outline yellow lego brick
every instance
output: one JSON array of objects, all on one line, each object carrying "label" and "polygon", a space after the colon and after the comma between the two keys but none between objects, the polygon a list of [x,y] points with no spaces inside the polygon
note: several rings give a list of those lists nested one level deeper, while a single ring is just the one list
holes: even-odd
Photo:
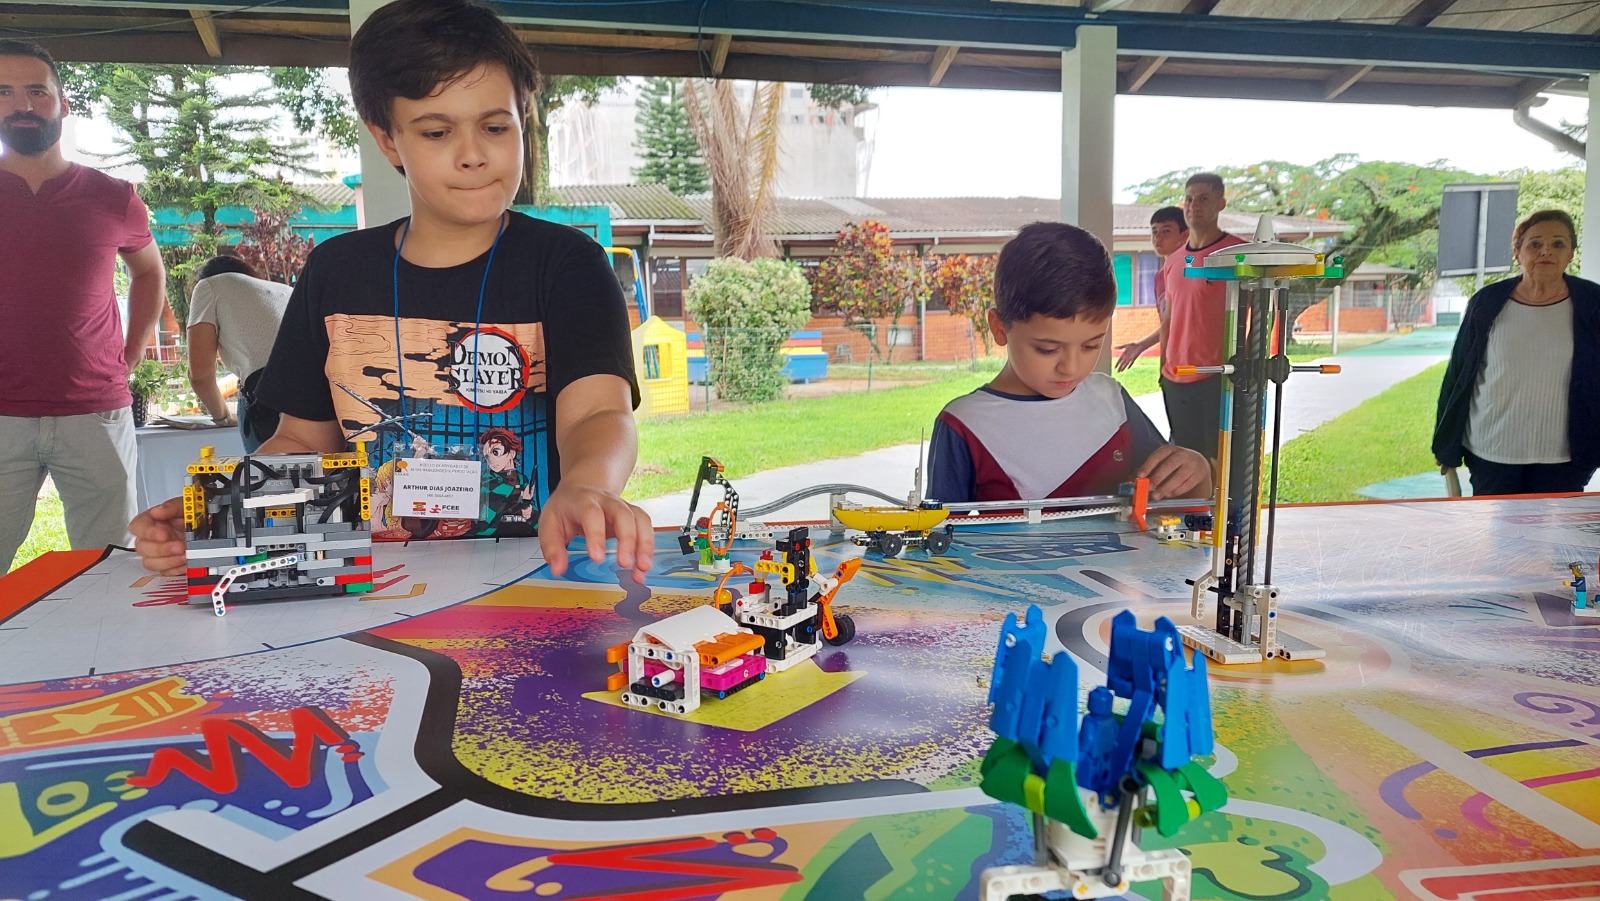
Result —
[{"label": "yellow lego brick", "polygon": [[795,579],[795,569],[793,565],[787,562],[772,560],[758,560],[755,565],[755,572],[762,575],[769,574],[778,575],[784,584],[792,584]]},{"label": "yellow lego brick", "polygon": [[295,510],[292,506],[288,508],[277,508],[265,510],[265,516],[272,519],[283,518],[293,518],[295,515]]},{"label": "yellow lego brick", "polygon": [[1234,273],[1239,277],[1255,278],[1260,277],[1315,277],[1324,275],[1324,267],[1321,263],[1300,265],[1277,265],[1259,266],[1244,264],[1239,264],[1233,267]]},{"label": "yellow lego brick", "polygon": [[359,444],[357,450],[353,453],[332,454],[322,455],[321,462],[324,469],[336,469],[366,467],[369,463],[363,444]]}]

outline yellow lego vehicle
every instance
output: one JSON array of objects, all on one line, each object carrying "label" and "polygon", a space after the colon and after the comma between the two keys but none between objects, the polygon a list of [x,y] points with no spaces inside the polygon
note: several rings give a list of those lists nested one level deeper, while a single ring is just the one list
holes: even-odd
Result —
[{"label": "yellow lego vehicle", "polygon": [[902,506],[871,506],[842,502],[832,508],[833,517],[847,528],[858,530],[864,534],[851,537],[852,542],[860,546],[879,550],[886,557],[896,557],[904,547],[921,547],[930,554],[941,554],[948,550],[953,538],[953,525],[944,523],[950,513],[938,501],[925,501],[914,507]]}]

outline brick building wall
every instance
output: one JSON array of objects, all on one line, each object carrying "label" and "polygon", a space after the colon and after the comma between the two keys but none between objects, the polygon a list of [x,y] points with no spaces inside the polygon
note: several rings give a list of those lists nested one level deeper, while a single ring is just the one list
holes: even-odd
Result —
[{"label": "brick building wall", "polygon": [[[926,338],[918,334],[916,316],[909,314],[901,316],[899,324],[907,340],[894,348],[892,359],[896,362],[916,361],[925,346],[927,361],[966,361],[984,354],[982,339],[974,335],[971,324],[965,316],[948,312],[930,310],[926,315]],[[858,328],[844,326],[842,317],[812,317],[801,330],[822,332],[821,343],[831,362],[848,362],[863,363],[872,358],[871,345],[866,334]],[[1160,320],[1154,307],[1121,307],[1115,311],[1111,334],[1114,345],[1136,340],[1155,330]],[[881,333],[887,334],[893,321],[886,318],[875,321]],[[683,320],[682,327],[689,333],[699,332],[699,327],[691,320]],[[1003,355],[1003,349],[995,347],[990,349],[990,355]],[[1153,356],[1160,351],[1153,347],[1146,355]]]},{"label": "brick building wall", "polygon": [[[1159,314],[1155,306],[1139,306],[1137,307],[1118,307],[1114,314],[1111,336],[1111,347],[1136,341],[1153,332],[1159,327]],[[1154,345],[1141,356],[1150,357],[1159,356],[1160,350],[1159,345]]]},{"label": "brick building wall", "polygon": [[[1339,328],[1341,333],[1362,333],[1387,331],[1388,326],[1386,312],[1382,307],[1346,308],[1341,306],[1339,313]],[[1296,326],[1301,330],[1311,332],[1329,332],[1327,300],[1323,300],[1305,309],[1295,320]]]}]

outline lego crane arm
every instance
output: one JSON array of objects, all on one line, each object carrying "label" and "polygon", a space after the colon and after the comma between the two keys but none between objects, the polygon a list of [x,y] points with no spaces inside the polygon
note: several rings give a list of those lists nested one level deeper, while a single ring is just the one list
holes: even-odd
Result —
[{"label": "lego crane arm", "polygon": [[[718,553],[725,553],[735,534],[739,500],[738,494],[724,476],[724,466],[709,456],[703,457],[692,493],[686,520],[679,536],[680,551],[686,555],[694,553],[694,523],[702,486],[706,484],[721,485],[725,496],[713,512],[709,538]],[[719,528],[717,521],[719,515],[726,519],[725,536],[722,545],[717,546],[714,537]]]}]

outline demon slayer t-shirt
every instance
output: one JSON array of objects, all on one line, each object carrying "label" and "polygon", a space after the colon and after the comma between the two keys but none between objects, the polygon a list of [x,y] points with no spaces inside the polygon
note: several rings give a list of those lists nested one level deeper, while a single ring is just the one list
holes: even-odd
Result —
[{"label": "demon slayer t-shirt", "polygon": [[468,446],[482,451],[481,514],[476,521],[413,518],[393,507],[394,443],[402,438],[398,425],[363,434],[373,465],[373,537],[393,540],[533,534],[541,507],[559,482],[560,462],[554,436],[557,397],[568,384],[591,375],[610,374],[627,379],[638,404],[627,315],[621,290],[603,248],[579,230],[511,213],[490,265],[479,325],[477,306],[490,253],[456,267],[426,268],[399,261],[399,318],[395,313],[395,239],[403,220],[333,238],[313,250],[296,283],[258,392],[262,404],[308,421],[336,420],[346,435],[403,412],[409,429],[439,450]]}]

